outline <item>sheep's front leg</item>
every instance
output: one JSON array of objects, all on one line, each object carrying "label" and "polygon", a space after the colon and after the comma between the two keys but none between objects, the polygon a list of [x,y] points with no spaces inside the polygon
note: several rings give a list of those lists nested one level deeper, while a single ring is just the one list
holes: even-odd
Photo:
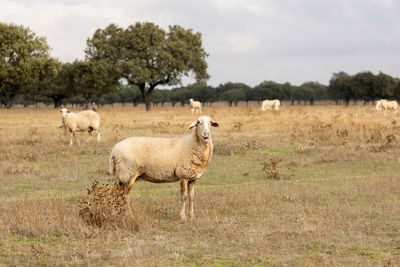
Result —
[{"label": "sheep's front leg", "polygon": [[71,132],[70,141],[69,145],[72,146],[73,144],[73,139],[77,137],[76,136],[75,132]]},{"label": "sheep's front leg", "polygon": [[192,221],[195,217],[194,212],[194,188],[196,180],[193,180],[188,182],[189,200],[189,217]]},{"label": "sheep's front leg", "polygon": [[101,134],[99,130],[96,130],[97,134],[97,142],[99,143],[101,138]]},{"label": "sheep's front leg", "polygon": [[180,219],[182,220],[186,220],[185,209],[186,205],[186,201],[188,197],[188,179],[183,179],[180,181],[181,193],[181,198],[182,204],[180,214]]}]

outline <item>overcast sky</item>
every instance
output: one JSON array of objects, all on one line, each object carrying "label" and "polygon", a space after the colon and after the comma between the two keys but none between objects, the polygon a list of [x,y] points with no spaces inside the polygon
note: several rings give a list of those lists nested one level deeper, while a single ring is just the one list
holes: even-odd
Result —
[{"label": "overcast sky", "polygon": [[165,29],[170,25],[177,24],[201,33],[205,50],[210,54],[207,60],[211,77],[209,83],[214,86],[227,82],[241,82],[254,86],[265,80],[272,80],[278,82],[288,82],[298,85],[306,81],[318,81],[327,85],[334,72],[345,71],[351,74],[367,70],[377,73],[381,71],[395,77],[400,77],[400,0],[121,0],[0,0],[0,22],[11,23],[26,25],[39,36],[45,36],[52,50],[52,55],[65,62],[71,62],[76,59],[83,59],[87,38],[91,37],[96,29],[103,28],[112,23],[125,27],[136,22],[151,21]]}]

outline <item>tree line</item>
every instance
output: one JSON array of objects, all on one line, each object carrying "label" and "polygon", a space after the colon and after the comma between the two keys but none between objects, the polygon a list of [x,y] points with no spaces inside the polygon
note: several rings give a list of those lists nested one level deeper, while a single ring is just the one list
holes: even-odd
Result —
[{"label": "tree line", "polygon": [[[10,107],[14,104],[22,104],[26,105],[38,103],[53,104],[55,108],[68,103],[86,105],[92,102],[99,104],[130,103],[145,103],[147,111],[151,109],[151,103],[156,105],[168,103],[184,105],[191,98],[210,105],[217,101],[226,101],[230,106],[237,105],[239,101],[261,101],[265,99],[277,99],[289,101],[293,104],[303,101],[312,105],[316,100],[329,100],[342,101],[347,104],[351,101],[363,100],[365,104],[380,98],[393,99],[400,99],[400,80],[383,73],[375,74],[366,70],[351,76],[344,72],[334,73],[327,86],[315,81],[308,81],[298,86],[287,83],[279,83],[272,81],[264,81],[253,87],[240,83],[227,82],[214,87],[207,84],[208,77],[206,59],[208,55],[202,46],[201,34],[176,25],[172,26],[166,31],[151,22],[131,24],[125,29],[112,24],[103,29],[97,29],[91,38],[88,37],[84,60],[76,60],[70,63],[64,63],[50,56],[49,48],[45,38],[36,36],[29,28],[19,25],[0,23],[0,106]],[[183,76],[192,76],[196,82],[187,86],[178,86]],[[159,89],[163,86],[173,89]]]}]

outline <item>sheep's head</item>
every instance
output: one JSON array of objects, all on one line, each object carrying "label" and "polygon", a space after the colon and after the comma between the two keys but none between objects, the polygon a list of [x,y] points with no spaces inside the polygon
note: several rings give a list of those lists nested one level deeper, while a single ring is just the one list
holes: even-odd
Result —
[{"label": "sheep's head", "polygon": [[207,144],[210,142],[211,138],[210,130],[210,126],[217,127],[219,127],[219,124],[211,119],[210,117],[206,116],[200,116],[198,119],[191,123],[191,125],[187,128],[190,129],[195,128],[193,131],[196,133],[202,143]]},{"label": "sheep's head", "polygon": [[65,108],[63,108],[59,111],[62,113],[62,118],[66,118],[67,114],[67,113],[71,112],[67,109]]},{"label": "sheep's head", "polygon": [[193,102],[194,101],[191,97],[189,100],[189,102]]}]

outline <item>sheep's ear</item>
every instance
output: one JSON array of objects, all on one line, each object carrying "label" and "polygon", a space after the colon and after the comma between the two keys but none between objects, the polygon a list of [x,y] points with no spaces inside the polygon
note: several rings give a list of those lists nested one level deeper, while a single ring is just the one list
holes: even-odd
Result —
[{"label": "sheep's ear", "polygon": [[187,129],[187,130],[191,129],[199,124],[200,122],[201,121],[197,120],[191,123],[191,124]]},{"label": "sheep's ear", "polygon": [[215,127],[219,127],[219,123],[214,121],[209,121],[211,122],[211,126]]},{"label": "sheep's ear", "polygon": [[61,112],[62,112],[62,110],[58,111]]},{"label": "sheep's ear", "polygon": [[70,113],[69,109],[67,112],[68,113]]}]

